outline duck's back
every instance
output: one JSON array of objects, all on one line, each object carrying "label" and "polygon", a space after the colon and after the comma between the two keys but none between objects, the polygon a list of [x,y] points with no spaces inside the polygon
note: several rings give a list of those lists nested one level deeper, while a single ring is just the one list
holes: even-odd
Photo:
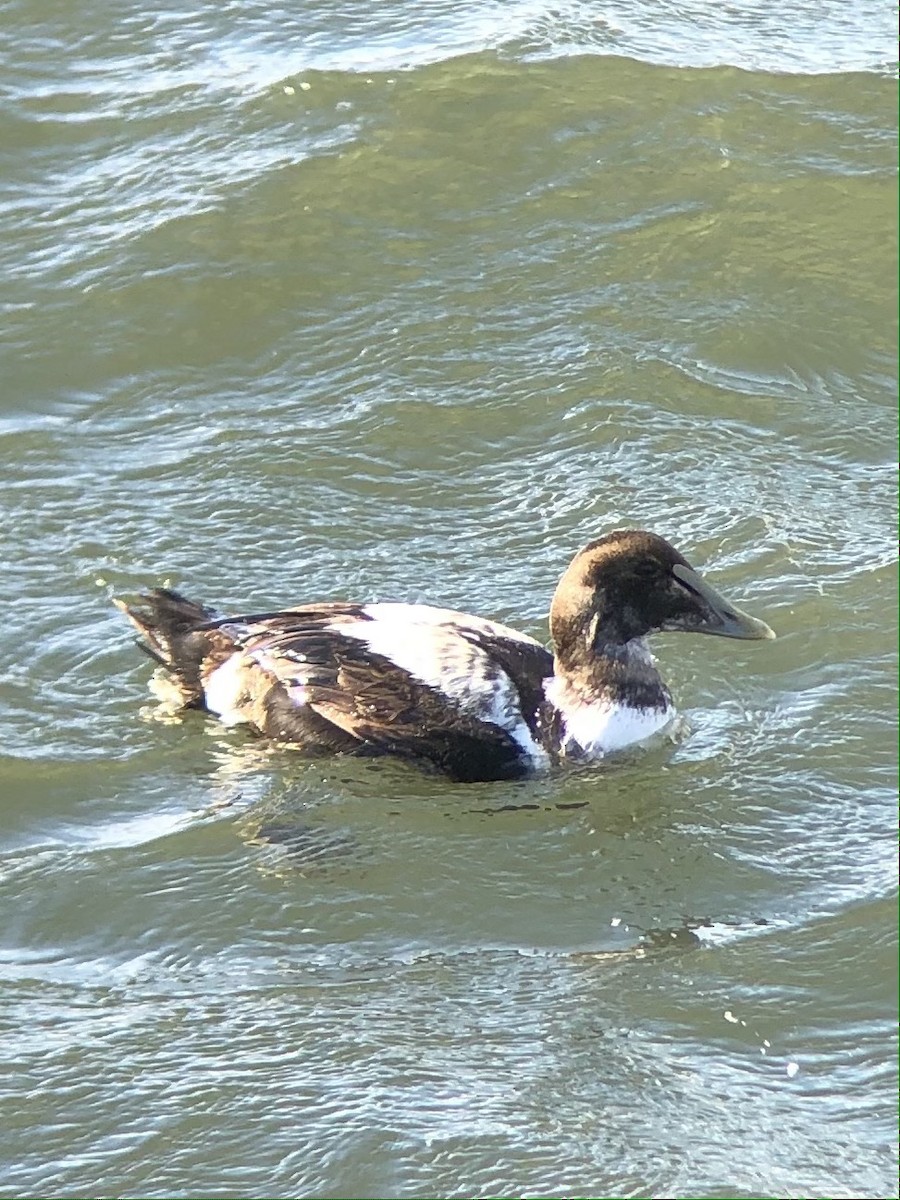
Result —
[{"label": "duck's back", "polygon": [[387,753],[427,762],[460,780],[507,778],[522,774],[547,761],[540,728],[545,700],[542,682],[553,673],[553,657],[536,640],[500,624],[451,610],[398,603],[334,603],[305,605],[273,613],[222,618],[172,592],[159,589],[143,597],[143,607],[122,607],[147,640],[149,650],[172,676],[185,704],[206,707],[228,725],[244,724],[261,735],[317,753]]}]

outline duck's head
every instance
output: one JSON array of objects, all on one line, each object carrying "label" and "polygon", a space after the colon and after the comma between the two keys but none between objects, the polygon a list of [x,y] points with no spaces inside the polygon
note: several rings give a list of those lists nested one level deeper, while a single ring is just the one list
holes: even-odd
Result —
[{"label": "duck's head", "polygon": [[676,549],[660,536],[642,530],[617,530],[589,543],[577,553],[560,580],[551,605],[550,630],[558,654],[567,646],[579,656],[621,645],[655,632],[692,632],[746,640],[772,639],[776,636],[768,625],[733,606],[696,572]]}]

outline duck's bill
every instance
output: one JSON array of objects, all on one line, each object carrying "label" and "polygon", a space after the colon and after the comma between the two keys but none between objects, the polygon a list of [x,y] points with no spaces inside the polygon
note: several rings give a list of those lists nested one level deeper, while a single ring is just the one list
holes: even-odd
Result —
[{"label": "duck's bill", "polygon": [[708,583],[689,567],[676,564],[672,569],[674,575],[681,585],[697,599],[696,612],[668,621],[664,628],[672,631],[679,630],[745,640],[770,640],[776,637],[775,632],[764,622],[743,612],[731,604]]}]

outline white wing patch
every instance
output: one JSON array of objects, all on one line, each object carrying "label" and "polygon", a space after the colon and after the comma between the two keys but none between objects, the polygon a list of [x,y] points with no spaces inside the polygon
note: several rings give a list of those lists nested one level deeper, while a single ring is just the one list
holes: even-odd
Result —
[{"label": "white wing patch", "polygon": [[247,722],[247,718],[241,710],[242,702],[247,698],[242,673],[248,665],[246,657],[239,651],[233,654],[210,674],[204,685],[204,695],[207,708],[218,715],[224,725],[231,726]]},{"label": "white wing patch", "polygon": [[535,640],[495,623],[446,610],[423,606],[386,603],[366,605],[364,612],[373,619],[366,621],[336,621],[325,627],[332,632],[362,641],[375,653],[385,657],[419,681],[431,687],[452,701],[459,711],[501,728],[509,734],[537,766],[549,761],[547,754],[535,740],[522,714],[518,693],[511,679],[486,651],[468,642],[459,631],[459,627],[488,635],[512,637],[521,642],[539,646]]},{"label": "white wing patch", "polygon": [[500,623],[466,613],[423,604],[406,604],[398,602],[375,602],[363,606],[362,610],[372,621],[391,626],[407,627],[413,625],[428,627],[443,626],[453,630],[469,630],[483,635],[513,640],[533,646],[542,646],[537,640],[519,631]]},{"label": "white wing patch", "polygon": [[[519,694],[511,678],[485,650],[465,639],[467,629],[482,636],[503,638],[533,646],[541,646],[536,640],[508,627],[470,615],[429,606],[394,603],[374,603],[362,609],[368,619],[338,615],[322,629],[337,636],[356,639],[421,682],[442,694],[457,710],[507,731],[536,767],[549,763],[549,757],[534,737],[521,711]],[[299,706],[309,703],[303,654],[264,646],[237,651],[209,675],[204,688],[207,707],[228,726],[250,722],[252,669],[257,666],[280,677],[292,701]],[[252,630],[235,622],[228,631],[246,637]]]},{"label": "white wing patch", "polygon": [[[230,726],[252,722],[251,707],[253,699],[253,669],[258,666],[269,675],[281,680],[292,702],[299,707],[308,703],[307,678],[303,668],[303,656],[294,653],[274,652],[263,647],[257,650],[236,651],[209,675],[203,688],[207,708],[218,715],[223,724]],[[291,669],[285,672],[285,663]]]}]

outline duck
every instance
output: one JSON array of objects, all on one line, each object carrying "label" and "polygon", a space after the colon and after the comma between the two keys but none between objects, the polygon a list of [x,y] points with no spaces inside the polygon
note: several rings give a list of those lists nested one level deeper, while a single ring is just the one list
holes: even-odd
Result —
[{"label": "duck", "polygon": [[341,754],[400,757],[461,782],[487,782],[521,777],[568,761],[593,762],[654,738],[673,724],[675,707],[646,642],[650,634],[678,632],[745,640],[768,640],[776,637],[769,625],[731,605],[663,536],[639,529],[618,529],[592,540],[575,554],[555,588],[549,612],[550,649],[529,635],[495,621],[446,608],[395,601],[306,603],[276,611],[228,616],[166,588],[151,589],[132,603],[113,601],[139,632],[138,644],[158,665],[156,691],[177,709],[203,709],[228,726],[241,726],[275,744],[298,749],[310,756]]}]

